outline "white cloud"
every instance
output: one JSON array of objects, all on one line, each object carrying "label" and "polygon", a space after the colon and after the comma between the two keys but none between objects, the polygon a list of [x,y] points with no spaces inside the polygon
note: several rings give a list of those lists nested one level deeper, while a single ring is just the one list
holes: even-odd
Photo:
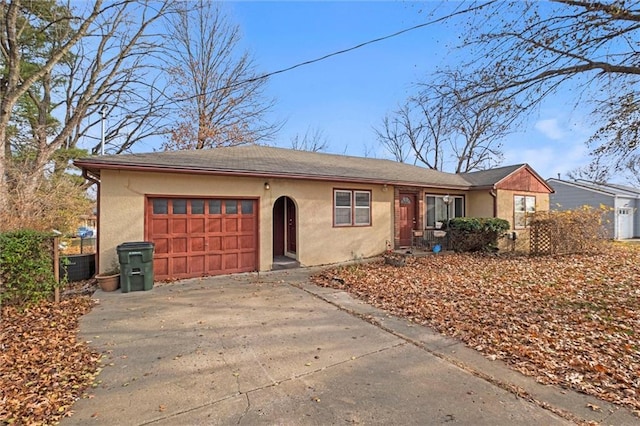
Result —
[{"label": "white cloud", "polygon": [[559,140],[565,137],[566,133],[564,129],[562,129],[558,122],[558,120],[556,118],[540,120],[535,123],[534,128],[543,134],[543,135],[552,140]]},{"label": "white cloud", "polygon": [[504,152],[505,160],[503,164],[508,165],[522,163],[527,163],[531,166],[545,179],[555,177],[560,173],[566,178],[566,173],[576,168],[584,165],[588,162],[587,155],[587,151],[583,144],[579,143],[573,144],[543,145],[538,148],[526,147],[523,146],[519,149],[509,149]]}]

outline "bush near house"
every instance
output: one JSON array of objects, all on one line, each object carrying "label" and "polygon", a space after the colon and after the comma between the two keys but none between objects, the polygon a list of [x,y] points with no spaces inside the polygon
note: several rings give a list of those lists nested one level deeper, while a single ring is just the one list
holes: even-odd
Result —
[{"label": "bush near house", "polygon": [[573,210],[537,212],[533,214],[530,221],[532,242],[531,254],[565,254],[599,252],[607,238],[607,234],[604,225],[605,216],[610,210],[605,207],[597,209],[587,206]]},{"label": "bush near house", "polygon": [[50,234],[31,230],[19,230],[0,234],[0,303],[19,306],[31,305],[48,298],[58,284],[55,280],[52,255],[52,246],[53,240]]},{"label": "bush near house", "polygon": [[448,223],[449,243],[450,248],[458,252],[493,251],[497,249],[498,240],[510,227],[509,222],[503,219],[495,218],[471,218],[462,217],[450,219]]}]

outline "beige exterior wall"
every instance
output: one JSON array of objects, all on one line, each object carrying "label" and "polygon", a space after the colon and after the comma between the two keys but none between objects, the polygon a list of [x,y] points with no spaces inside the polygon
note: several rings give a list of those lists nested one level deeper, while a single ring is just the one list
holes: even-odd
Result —
[{"label": "beige exterior wall", "polygon": [[467,193],[466,198],[467,203],[466,210],[466,216],[468,217],[485,218],[494,217],[494,197],[491,195],[489,190],[483,190],[481,191],[471,191]]},{"label": "beige exterior wall", "polygon": [[[126,171],[102,170],[101,174],[99,239],[100,237],[99,269],[101,273],[109,269],[116,260],[116,247],[124,241],[144,241],[145,196],[224,197],[240,197],[257,198],[259,207],[259,268],[263,271],[272,269],[272,214],[274,202],[281,196],[288,196],[295,202],[297,209],[297,259],[302,265],[309,266],[334,263],[361,257],[368,257],[383,253],[387,241],[393,241],[393,188],[384,188],[380,185],[345,184],[315,181],[179,174],[145,173]],[[372,225],[364,227],[333,227],[333,188],[372,190]],[[264,182],[269,182],[270,189],[265,191]]]},{"label": "beige exterior wall", "polygon": [[522,191],[501,190],[497,190],[497,217],[507,220],[513,230],[514,212],[514,195],[536,196],[536,211],[549,211],[549,194],[545,193],[538,193]]},{"label": "beige exterior wall", "polygon": [[[513,231],[514,210],[514,195],[528,195],[536,197],[536,211],[549,211],[549,194],[523,191],[501,190],[496,190],[497,202],[497,217],[508,221]],[[493,197],[488,190],[481,190],[477,191],[470,191],[467,195],[467,217],[493,217]],[[528,252],[530,243],[529,229],[517,229],[517,237],[516,241],[505,238],[500,239],[498,246],[501,251],[505,251]]]}]

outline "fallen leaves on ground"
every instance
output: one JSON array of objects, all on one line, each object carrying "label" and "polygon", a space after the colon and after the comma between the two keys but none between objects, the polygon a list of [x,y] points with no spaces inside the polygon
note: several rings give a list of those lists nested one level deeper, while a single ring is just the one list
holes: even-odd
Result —
[{"label": "fallen leaves on ground", "polygon": [[408,257],[404,267],[394,267],[381,261],[326,270],[312,278],[319,285],[343,289],[376,306],[415,322],[433,327],[443,333],[455,337],[488,356],[504,360],[517,370],[545,384],[556,384],[639,410],[640,406],[640,247],[612,245],[602,254],[536,257],[471,254],[444,254],[421,257]]},{"label": "fallen leaves on ground", "polygon": [[22,311],[12,307],[3,307],[1,312],[0,343],[0,424],[51,424],[70,413],[70,408],[73,403],[94,380],[100,355],[90,350],[85,342],[77,342],[78,321],[80,317],[91,309],[92,303],[89,297],[75,296],[59,303],[45,302]]}]

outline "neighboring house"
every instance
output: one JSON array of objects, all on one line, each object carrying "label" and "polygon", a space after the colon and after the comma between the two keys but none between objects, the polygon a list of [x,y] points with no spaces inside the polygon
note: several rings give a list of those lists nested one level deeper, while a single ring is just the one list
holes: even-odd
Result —
[{"label": "neighboring house", "polygon": [[586,206],[598,209],[602,206],[609,209],[605,226],[609,237],[617,240],[640,237],[640,189],[617,184],[597,183],[579,179],[574,181],[569,181],[553,178],[546,181],[556,192],[550,196],[551,210],[570,210]]},{"label": "neighboring house", "polygon": [[116,248],[121,242],[145,240],[155,242],[154,269],[156,279],[181,278],[272,269],[276,259],[285,256],[307,266],[328,264],[377,255],[389,247],[405,247],[412,244],[413,230],[433,230],[437,222],[456,216],[499,217],[508,220],[516,230],[525,227],[525,212],[536,210],[547,210],[550,188],[527,164],[465,174],[451,174],[387,160],[353,157],[258,146],[240,146],[207,150],[165,152],[94,157],[76,161],[86,178],[98,183],[99,215],[99,272],[108,269],[116,255]]}]

